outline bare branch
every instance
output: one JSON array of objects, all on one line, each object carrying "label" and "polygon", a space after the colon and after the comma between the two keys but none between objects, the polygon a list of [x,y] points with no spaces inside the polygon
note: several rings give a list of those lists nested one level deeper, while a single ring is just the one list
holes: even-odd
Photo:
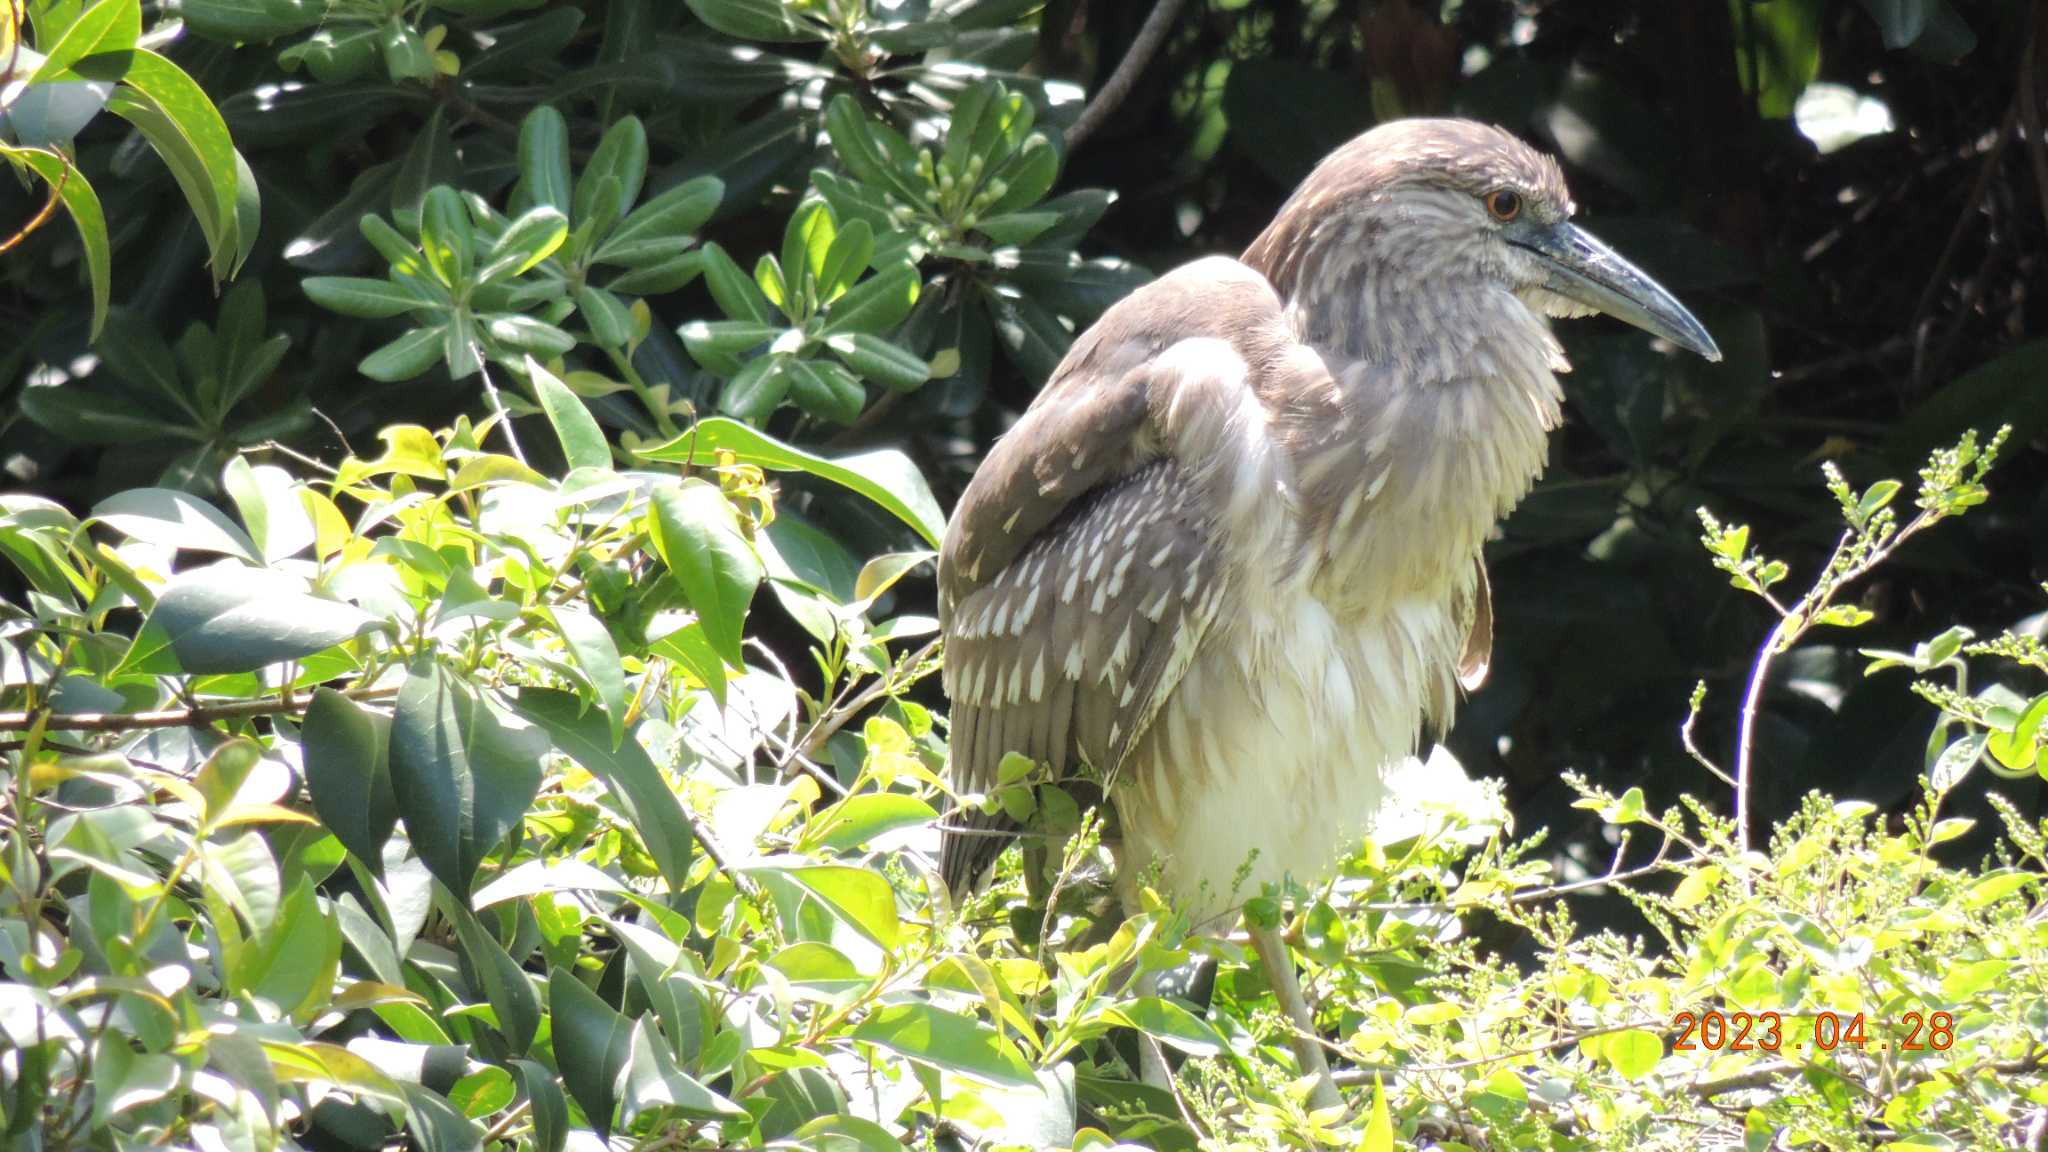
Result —
[{"label": "bare branch", "polygon": [[1157,0],[1123,59],[1065,134],[1065,146],[1071,151],[1096,132],[1127,97],[1152,57],[1163,43],[1184,0]]}]

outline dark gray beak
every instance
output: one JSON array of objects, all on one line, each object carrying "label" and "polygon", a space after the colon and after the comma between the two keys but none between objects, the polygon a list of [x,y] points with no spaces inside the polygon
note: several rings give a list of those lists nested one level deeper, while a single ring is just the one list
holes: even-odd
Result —
[{"label": "dark gray beak", "polygon": [[1713,361],[1722,359],[1719,349],[1703,325],[1663,287],[1589,233],[1568,221],[1549,225],[1528,219],[1506,228],[1508,242],[1538,255],[1547,273],[1546,290],[1602,312]]}]

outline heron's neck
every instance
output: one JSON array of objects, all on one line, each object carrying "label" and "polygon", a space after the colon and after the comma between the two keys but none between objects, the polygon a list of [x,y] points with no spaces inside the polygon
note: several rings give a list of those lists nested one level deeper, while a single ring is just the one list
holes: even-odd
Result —
[{"label": "heron's neck", "polygon": [[1304,507],[1313,510],[1309,535],[1319,552],[1318,581],[1330,596],[1360,599],[1361,610],[1372,597],[1449,588],[1466,573],[1494,524],[1526,494],[1547,458],[1547,433],[1559,423],[1561,394],[1554,374],[1567,366],[1546,323],[1509,292],[1489,287],[1458,288],[1456,281],[1390,274],[1376,261],[1319,288],[1304,287],[1288,305],[1299,337],[1321,355],[1337,386],[1283,422]]}]

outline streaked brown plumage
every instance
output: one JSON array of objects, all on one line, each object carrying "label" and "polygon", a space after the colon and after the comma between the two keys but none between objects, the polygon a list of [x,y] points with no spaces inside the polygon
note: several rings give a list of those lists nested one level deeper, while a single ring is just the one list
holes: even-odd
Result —
[{"label": "streaked brown plumage", "polygon": [[[1546,318],[1604,309],[1704,355],[1717,355],[1703,329],[1663,291],[1568,223],[1572,207],[1557,165],[1502,131],[1465,121],[1414,120],[1378,127],[1328,157],[1239,261],[1212,257],[1175,270],[1121,301],[1080,337],[1025,416],[991,451],[956,508],[940,560],[940,613],[946,639],[954,786],[961,793],[992,789],[1003,753],[1019,751],[1066,775],[1084,761],[1104,777],[1124,829],[1126,872],[1158,860],[1164,885],[1201,918],[1227,911],[1269,879],[1314,880],[1375,817],[1382,769],[1415,749],[1425,724],[1447,724],[1458,688],[1484,673],[1491,617],[1480,545],[1540,472],[1561,402],[1555,375],[1567,367]],[[976,882],[1005,841],[971,833],[946,836],[942,872],[957,891]],[[962,809],[949,822],[974,832],[1009,827],[1004,818]]]}]

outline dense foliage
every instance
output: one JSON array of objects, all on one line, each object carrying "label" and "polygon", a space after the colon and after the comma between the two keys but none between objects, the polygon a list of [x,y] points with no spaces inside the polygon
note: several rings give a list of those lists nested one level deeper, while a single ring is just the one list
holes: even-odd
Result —
[{"label": "dense foliage", "polygon": [[[1156,42],[1144,6],[1043,0],[0,0],[0,154],[23,179],[0,193],[0,383],[9,396],[0,596],[0,1127],[25,1148],[1075,1147],[2041,1148],[2048,1121],[2048,824],[2040,816],[2048,663],[2035,627],[2041,408],[2027,288],[2048,233],[2033,10],[1932,0],[1690,4],[1191,1]],[[928,565],[953,492],[1083,326],[1155,266],[1241,245],[1317,155],[1379,117],[1446,109],[1488,117],[1558,149],[1592,225],[1696,304],[1731,357],[1704,369],[1594,321],[1568,328],[1575,412],[1551,475],[1493,548],[1502,659],[1445,753],[1406,769],[1408,805],[1322,889],[1265,893],[1249,914],[1285,920],[1349,1098],[1342,1113],[1308,1111],[1279,1014],[1244,937],[1192,936],[1168,906],[1125,919],[1106,895],[1100,819],[1019,759],[990,796],[1048,839],[1044,875],[1006,858],[990,891],[952,908],[932,870],[947,741]],[[1170,1087],[1136,1083],[1140,1044],[1176,1054]]]}]

